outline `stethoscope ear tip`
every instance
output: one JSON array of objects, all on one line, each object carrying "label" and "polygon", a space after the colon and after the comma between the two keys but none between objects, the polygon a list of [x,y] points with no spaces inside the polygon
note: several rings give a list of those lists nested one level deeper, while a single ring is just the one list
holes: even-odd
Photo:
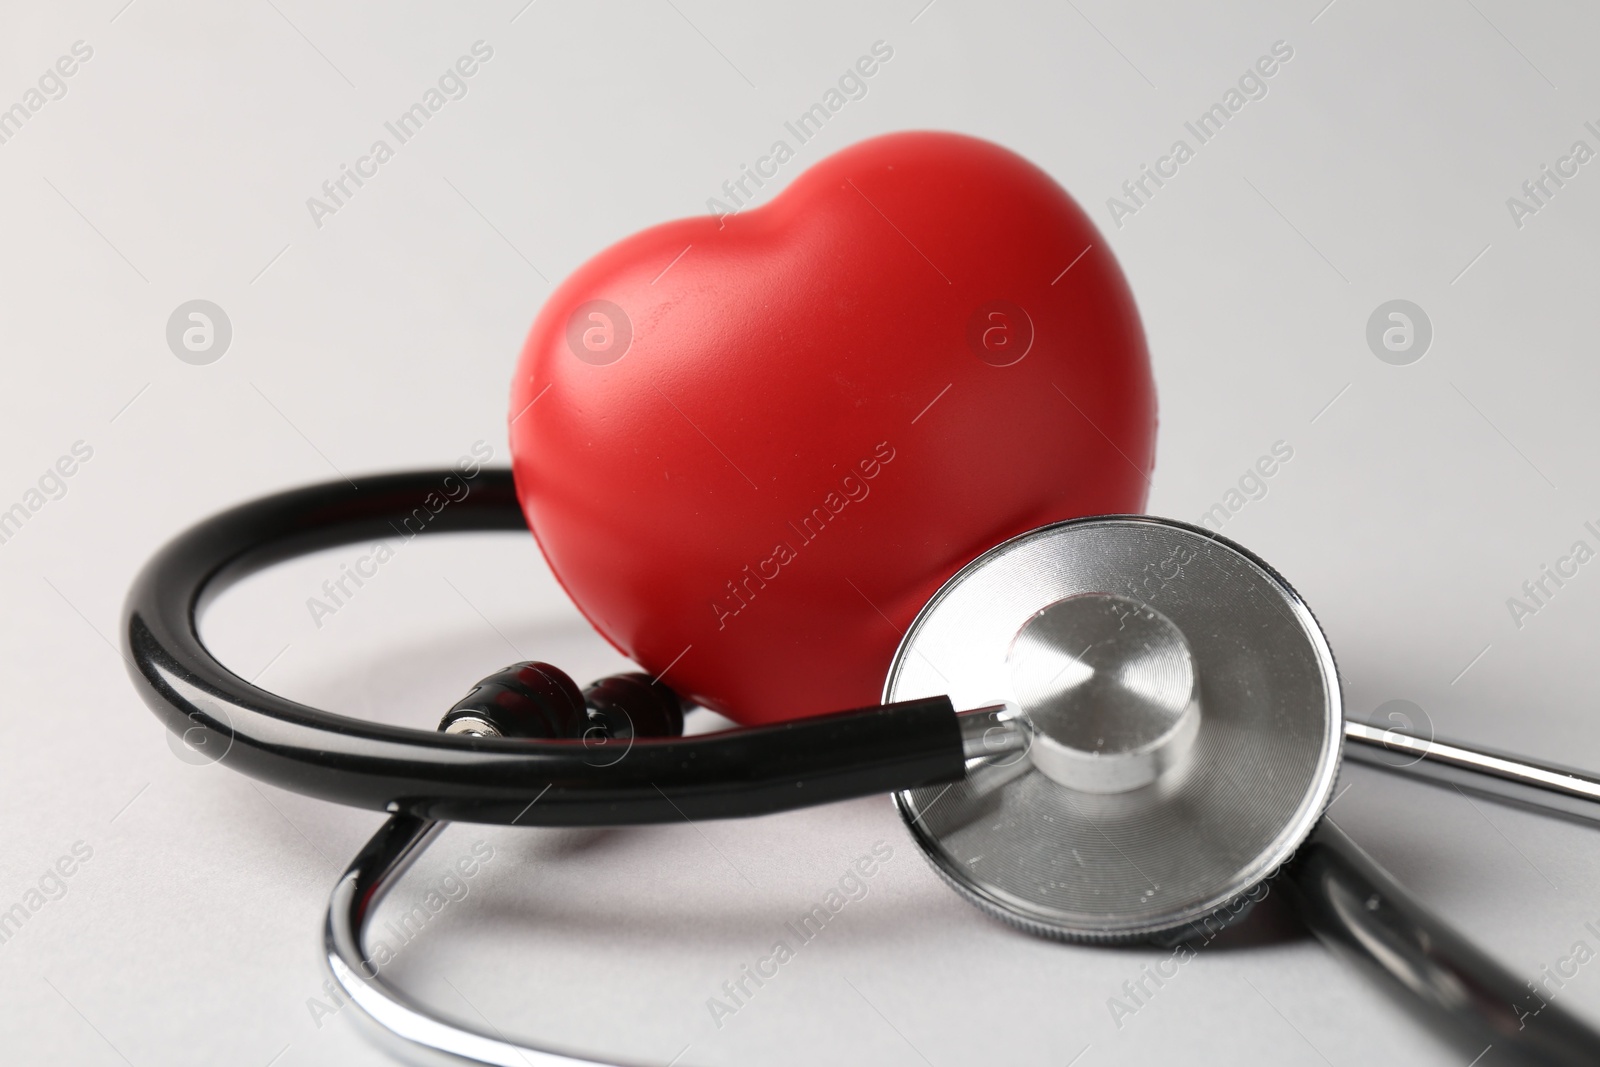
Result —
[{"label": "stethoscope ear tip", "polygon": [[573,739],[595,744],[645,737],[681,736],[684,719],[683,701],[675,692],[647,675],[635,672],[607,676],[581,690],[565,672],[545,662],[524,661],[513,664],[481,680],[443,716],[438,730],[451,735],[535,739]]}]

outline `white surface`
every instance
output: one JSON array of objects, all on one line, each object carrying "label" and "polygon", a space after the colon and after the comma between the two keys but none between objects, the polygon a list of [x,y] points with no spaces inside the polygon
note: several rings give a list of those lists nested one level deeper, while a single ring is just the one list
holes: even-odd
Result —
[{"label": "white surface", "polygon": [[[1504,202],[1600,118],[1595,9],[1574,3],[1236,3],[1226,13],[1159,4],[808,3],[778,8],[697,0],[606,5],[510,0],[466,10],[252,0],[216,5],[110,1],[5,10],[0,37],[0,106],[81,39],[94,56],[0,151],[5,254],[0,255],[0,508],[81,438],[94,458],[1,549],[0,907],[16,901],[79,840],[94,854],[0,951],[0,1044],[10,1062],[282,1065],[383,1062],[342,1013],[316,1024],[318,926],[328,887],[377,820],[177,760],[107,643],[135,568],[185,524],[246,497],[335,474],[448,463],[481,437],[504,459],[505,392],[516,351],[548,286],[599,248],[643,225],[694,212],[877,39],[896,55],[789,172],[865,135],[916,126],[963,130],[1007,144],[1043,165],[1090,209],[1129,276],[1144,313],[1160,385],[1162,437],[1151,511],[1194,520],[1280,439],[1295,456],[1224,529],[1275,563],[1318,610],[1339,657],[1354,714],[1403,698],[1426,709],[1440,735],[1600,766],[1592,637],[1600,617],[1600,565],[1590,565],[1519,630],[1504,603],[1600,518],[1595,468],[1593,322],[1600,164],[1590,164],[1519,230]],[[408,885],[484,837],[497,858],[396,964],[396,978],[445,1010],[516,1033],[685,1063],[1464,1063],[1354,973],[1306,939],[1208,951],[1118,1029],[1106,1002],[1156,954],[1047,945],[995,926],[954,897],[924,868],[883,799],[740,824],[567,834],[451,828]],[[261,577],[220,605],[208,631],[231,664],[294,697],[424,726],[513,646],[592,677],[617,661],[562,599],[530,546],[505,537],[480,550],[460,543],[409,548],[345,610],[314,629],[303,602],[344,556],[322,556]],[[1425,899],[1530,975],[1588,941],[1600,857],[1595,832],[1354,771],[1334,817]],[[896,851],[869,891],[719,1031],[705,1001],[880,838]],[[337,216],[314,228],[304,200],[480,38],[495,57]],[[1113,229],[1103,203],[1280,39],[1295,58],[1135,216]],[[179,363],[163,340],[168,313],[195,297],[217,301],[233,320],[233,348],[210,367]],[[1367,315],[1394,297],[1425,307],[1436,335],[1423,361],[1396,368],[1366,349]],[[1600,1021],[1594,965],[1567,984],[1562,1001]]]}]

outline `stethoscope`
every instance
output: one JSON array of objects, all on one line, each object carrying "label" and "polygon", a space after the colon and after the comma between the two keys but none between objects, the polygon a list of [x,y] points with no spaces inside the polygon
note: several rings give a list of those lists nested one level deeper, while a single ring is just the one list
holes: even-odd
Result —
[{"label": "stethoscope", "polygon": [[[1531,1063],[1600,1063],[1600,1035],[1480,951],[1409,895],[1326,816],[1342,757],[1568,816],[1599,819],[1600,777],[1346,721],[1334,658],[1317,620],[1284,578],[1240,545],[1200,527],[1141,515],[1086,518],[1042,527],[995,546],[948,579],[909,626],[888,670],[882,706],[685,738],[680,699],[646,674],[611,676],[583,690],[549,664],[519,663],[478,683],[433,733],[366,722],[301,705],[254,686],[223,666],[201,642],[196,623],[207,602],[244,576],[297,554],[388,536],[441,479],[427,471],[311,486],[247,503],[195,525],[163,548],[141,571],[128,597],[122,635],[140,696],[186,744],[247,774],[314,797],[390,813],[333,889],[325,930],[326,961],[344,995],[405,1051],[515,1067],[603,1063],[580,1053],[523,1046],[437,1018],[386,982],[364,950],[363,934],[381,899],[448,821],[547,827],[666,823],[759,815],[890,792],[912,837],[942,880],[989,915],[1037,935],[1084,943],[1179,942],[1207,937],[1244,914],[1271,878],[1321,940],[1391,979],[1435,1023]],[[427,533],[526,529],[509,470],[483,469],[464,498],[437,516]]]}]

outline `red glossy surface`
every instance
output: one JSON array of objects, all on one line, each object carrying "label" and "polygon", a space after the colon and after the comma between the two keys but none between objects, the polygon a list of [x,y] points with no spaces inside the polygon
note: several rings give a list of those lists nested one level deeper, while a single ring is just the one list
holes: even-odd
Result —
[{"label": "red glossy surface", "polygon": [[628,237],[582,265],[546,301],[523,350],[510,407],[515,480],[526,517],[557,576],[587,618],[622,652],[684,693],[747,724],[876,703],[899,636],[940,583],[976,555],[1017,532],[1083,514],[1142,511],[1155,446],[1155,403],[1144,337],[1126,280],[1085,214],[1047,174],[1002,147],[950,133],[902,133],[866,141],[816,163],[766,206],[730,217],[679,220]]}]

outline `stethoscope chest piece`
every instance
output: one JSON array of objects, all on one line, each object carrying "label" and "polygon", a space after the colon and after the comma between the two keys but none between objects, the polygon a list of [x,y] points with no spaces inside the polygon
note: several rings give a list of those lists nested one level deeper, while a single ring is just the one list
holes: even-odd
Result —
[{"label": "stethoscope chest piece", "polygon": [[897,651],[884,690],[886,702],[948,693],[959,708],[1003,704],[1027,739],[1026,751],[1002,744],[995,755],[977,755],[964,781],[900,792],[895,800],[913,836],[940,876],[981,909],[1035,933],[1088,942],[1159,938],[1226,911],[1285,862],[1313,829],[1331,795],[1342,747],[1343,711],[1334,660],[1318,623],[1291,587],[1259,558],[1203,529],[1144,516],[1077,520],[1030,531],[989,551],[952,577],[916,618]]}]

